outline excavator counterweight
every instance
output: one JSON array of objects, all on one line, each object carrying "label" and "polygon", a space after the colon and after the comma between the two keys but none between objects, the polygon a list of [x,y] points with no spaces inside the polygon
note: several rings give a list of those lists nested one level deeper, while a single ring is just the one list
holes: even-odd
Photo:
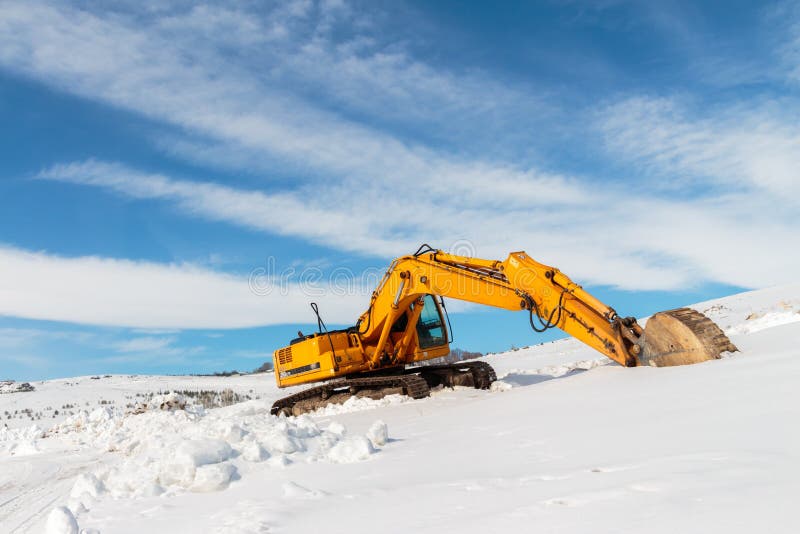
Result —
[{"label": "excavator counterweight", "polygon": [[533,330],[540,332],[556,327],[622,365],[630,367],[643,365],[660,367],[698,363],[719,358],[723,352],[738,350],[716,324],[699,312],[683,308],[656,313],[647,321],[645,329],[632,317],[622,317],[555,268],[537,262],[524,252],[512,252],[505,261],[479,259],[453,255],[423,245],[415,254],[394,259],[372,296],[369,306],[352,328],[328,332],[313,303],[318,320],[319,332],[299,337],[274,353],[275,378],[279,387],[316,383],[320,384],[276,401],[271,412],[296,415],[333,402],[343,402],[352,396],[378,398],[391,393],[399,393],[418,398],[427,396],[430,387],[464,385],[487,389],[497,377],[487,362],[464,362],[430,365],[430,360],[446,357],[450,353],[444,297],[527,313]]}]

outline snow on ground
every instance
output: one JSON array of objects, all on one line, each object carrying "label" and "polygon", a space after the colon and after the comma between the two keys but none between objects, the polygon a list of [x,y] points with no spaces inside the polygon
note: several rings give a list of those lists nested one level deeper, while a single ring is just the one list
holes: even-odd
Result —
[{"label": "snow on ground", "polygon": [[[229,532],[481,532],[799,532],[800,523],[793,507],[800,490],[800,394],[795,382],[800,370],[796,341],[800,336],[800,285],[752,292],[696,305],[727,331],[741,351],[717,361],[675,368],[622,368],[570,339],[486,357],[501,378],[491,391],[441,389],[422,401],[393,396],[377,401],[362,399],[297,418],[276,418],[268,414],[271,401],[288,392],[276,389],[270,374],[238,377],[89,377],[33,383],[37,391],[0,395],[0,413],[29,410],[49,417],[1,419],[0,429],[0,532]],[[223,408],[203,409],[194,397],[160,396],[164,391],[231,390],[252,399]]]},{"label": "snow on ground", "polygon": [[[228,389],[245,399],[258,399],[267,395],[274,396],[273,374],[267,373],[258,375],[210,376],[164,376],[124,375],[86,376],[29,383],[36,389],[31,393],[8,394],[0,396],[0,428],[6,425],[11,429],[36,423],[43,427],[48,427],[82,410],[89,412],[98,407],[106,406],[121,410],[132,410],[136,404],[148,402],[150,397],[160,395],[167,391],[194,392],[212,391],[221,392]],[[26,413],[21,412],[29,410],[34,419]],[[16,417],[9,418],[8,413],[13,416],[16,411]]]}]

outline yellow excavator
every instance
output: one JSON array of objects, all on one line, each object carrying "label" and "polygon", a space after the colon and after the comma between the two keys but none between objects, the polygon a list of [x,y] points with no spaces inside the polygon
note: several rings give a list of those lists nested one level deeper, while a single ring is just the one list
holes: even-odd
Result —
[{"label": "yellow excavator", "polygon": [[531,327],[539,333],[556,327],[624,366],[669,366],[691,364],[719,358],[722,353],[738,350],[716,324],[699,312],[686,308],[665,311],[654,314],[643,329],[633,317],[622,317],[555,268],[539,263],[524,252],[513,252],[504,261],[480,259],[454,255],[422,245],[415,254],[394,259],[372,295],[369,305],[353,327],[340,330],[327,330],[316,305],[311,303],[318,321],[318,332],[293,339],[290,345],[274,352],[273,359],[276,381],[280,388],[313,383],[319,384],[278,400],[273,405],[272,414],[298,415],[332,403],[341,403],[353,396],[379,398],[389,394],[404,394],[416,399],[428,396],[432,387],[456,385],[487,389],[497,377],[488,362],[475,361],[430,365],[428,361],[449,355],[448,317],[444,297],[511,310],[528,312]]}]

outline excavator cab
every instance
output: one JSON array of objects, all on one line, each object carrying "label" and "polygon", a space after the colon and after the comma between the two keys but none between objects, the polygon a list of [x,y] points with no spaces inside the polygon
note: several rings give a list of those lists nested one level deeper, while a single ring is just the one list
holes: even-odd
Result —
[{"label": "excavator cab", "polygon": [[[370,354],[370,343],[358,334],[358,325],[347,329],[329,331],[325,330],[295,338],[289,345],[273,352],[273,359],[276,381],[279,387],[284,387],[340,377],[362,370],[365,356]],[[386,347],[388,354],[393,347],[397,350],[406,335],[410,340],[402,354],[394,354],[398,365],[447,356],[449,352],[449,339],[440,302],[432,295],[424,295],[419,303],[411,303],[392,325],[390,337],[391,345]],[[409,331],[409,321],[415,321],[413,331]],[[414,310],[421,305],[422,310]]]},{"label": "excavator cab", "polygon": [[[401,314],[392,326],[390,337],[393,345],[396,349],[396,357],[403,363],[410,363],[448,356],[450,338],[445,324],[443,307],[435,296],[428,294],[422,297],[420,303],[411,303],[405,313]],[[403,341],[404,336],[409,336],[410,341],[405,345]],[[409,321],[415,322],[410,332]],[[415,309],[421,305],[421,310]]]},{"label": "excavator cab", "polygon": [[[416,341],[414,353],[445,347],[449,344],[449,335],[445,325],[443,309],[439,301],[431,294],[422,297],[422,309],[417,320],[415,328],[416,332]],[[409,318],[413,318],[414,309],[418,304],[412,303],[407,311],[398,317],[391,329],[393,341],[398,341],[407,332]]]}]

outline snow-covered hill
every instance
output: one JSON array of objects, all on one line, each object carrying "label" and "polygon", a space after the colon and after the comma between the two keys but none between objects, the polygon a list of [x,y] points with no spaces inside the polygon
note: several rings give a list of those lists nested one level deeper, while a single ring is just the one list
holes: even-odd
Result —
[{"label": "snow-covered hill", "polygon": [[[33,383],[35,391],[0,395],[0,532],[69,532],[72,527],[103,533],[178,532],[531,532],[799,532],[800,521],[793,507],[800,492],[800,349],[800,285],[752,292],[696,305],[724,328],[741,351],[721,360],[686,367],[624,369],[570,339],[488,357],[501,379],[490,392],[465,389],[435,391],[431,398],[414,401],[401,397],[353,402],[301,418],[280,419],[269,416],[269,404],[280,395],[269,374],[238,377],[88,377]],[[226,391],[225,399],[247,401],[209,410],[190,403],[185,409],[161,410],[156,405],[182,403],[164,391]]]}]

